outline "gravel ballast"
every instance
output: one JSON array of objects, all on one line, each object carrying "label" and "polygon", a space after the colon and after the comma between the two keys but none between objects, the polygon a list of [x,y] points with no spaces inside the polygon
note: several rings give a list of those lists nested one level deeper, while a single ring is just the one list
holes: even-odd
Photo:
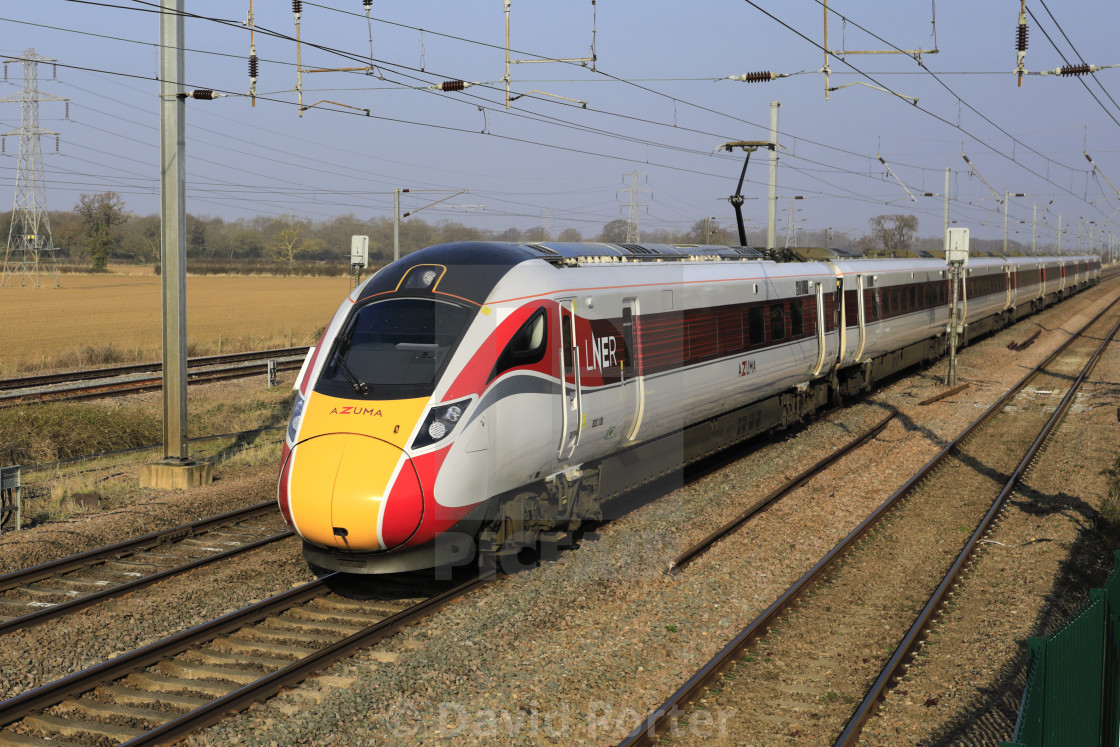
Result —
[{"label": "gravel ballast", "polygon": [[[964,350],[959,378],[971,388],[928,407],[916,403],[943,391],[944,362],[891,383],[876,393],[779,440],[746,450],[742,458],[684,484],[679,476],[646,491],[660,496],[596,530],[557,560],[500,580],[368,652],[344,660],[302,686],[190,737],[191,744],[611,744],[617,742],[876,506],[1027,371],[1115,295],[1113,280]],[[82,613],[83,623],[63,621],[5,638],[0,667],[18,674],[3,686],[8,697],[40,681],[67,673],[146,639],[159,627],[182,626],[309,579],[294,541],[261,550],[206,584],[173,581]],[[1004,627],[988,628],[984,662],[930,676],[929,683],[892,697],[868,733],[883,744],[1006,739],[1007,711],[978,734],[965,731],[988,702],[1016,703],[1022,684],[1009,674],[1026,636],[1063,614],[1048,600],[1061,590],[1070,565],[1056,556],[1026,569],[1010,564],[993,584],[1027,595],[998,605],[983,592],[991,618],[1021,617],[1027,633]],[[1058,539],[1057,528],[1029,525],[1011,533],[1009,546],[1029,537],[1055,539],[987,553],[984,559],[1051,553],[1062,546],[1088,547],[1110,448],[1117,442],[1115,411],[1120,361],[1114,344],[1094,374],[1098,398],[1068,418],[1048,456],[1068,433],[1084,433],[1078,419],[1088,416],[1099,443],[1068,447],[1066,476],[1043,485],[1041,462],[1000,528],[1004,531],[1014,510],[1037,522],[1041,514],[1063,526],[1067,539]],[[164,521],[179,523],[263,499],[272,493],[275,469],[241,472],[185,499],[166,497],[119,518],[76,519],[59,527],[43,526],[18,538],[0,537],[0,561],[6,569],[67,554],[147,530]],[[680,551],[893,409],[900,415],[880,436],[783,500],[674,577],[662,571]],[[736,714],[709,708],[689,718],[689,733],[720,743],[720,724]],[[943,654],[933,654],[947,637],[956,612],[948,617],[928,659],[964,659],[971,622]],[[1011,353],[1005,345],[1038,331],[1042,334],[1029,349]],[[98,521],[134,522],[143,529],[85,528]],[[1053,496],[1051,510],[1037,511],[1038,496]],[[994,657],[1002,650],[1010,657],[1005,665]],[[924,706],[931,696],[946,706]]]}]

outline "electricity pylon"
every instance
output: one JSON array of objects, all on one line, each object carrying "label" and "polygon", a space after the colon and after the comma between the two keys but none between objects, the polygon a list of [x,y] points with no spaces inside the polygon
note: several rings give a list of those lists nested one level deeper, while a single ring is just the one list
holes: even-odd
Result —
[{"label": "electricity pylon", "polygon": [[20,143],[13,213],[4,259],[3,276],[0,280],[0,287],[6,285],[9,278],[19,273],[21,285],[25,285],[28,277],[39,287],[39,273],[41,264],[51,276],[57,288],[60,284],[54,254],[54,249],[47,212],[41,142],[41,135],[59,135],[39,127],[39,101],[66,101],[67,99],[43,93],[38,90],[38,63],[56,61],[34,53],[34,48],[28,48],[23,56],[5,61],[21,63],[23,70],[23,87],[19,94],[0,98],[0,102],[21,102],[21,129],[2,134],[6,136],[20,135]]}]

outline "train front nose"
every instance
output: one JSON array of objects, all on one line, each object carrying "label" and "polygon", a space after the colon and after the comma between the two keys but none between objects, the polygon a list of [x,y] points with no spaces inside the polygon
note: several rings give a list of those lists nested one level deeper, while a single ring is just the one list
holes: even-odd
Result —
[{"label": "train front nose", "polygon": [[353,551],[370,551],[391,549],[405,542],[416,530],[423,516],[424,504],[420,481],[411,460],[400,448],[377,438],[355,434],[336,433],[315,437],[299,443],[289,456],[290,481],[289,494],[291,517],[297,532],[306,540],[321,546]]}]

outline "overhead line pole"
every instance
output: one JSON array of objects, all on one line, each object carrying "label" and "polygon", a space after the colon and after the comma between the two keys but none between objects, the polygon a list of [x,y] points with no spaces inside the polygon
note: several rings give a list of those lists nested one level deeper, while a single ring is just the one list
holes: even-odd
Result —
[{"label": "overhead line pole", "polygon": [[185,99],[180,97],[184,75],[184,0],[162,0],[160,22],[161,191],[161,268],[163,339],[164,457],[184,462],[188,460],[186,377],[185,206],[185,130],[184,125]]},{"label": "overhead line pole", "polygon": [[768,217],[767,236],[767,249],[773,251],[776,247],[776,214],[778,159],[777,147],[778,143],[778,114],[780,103],[774,100],[770,105],[771,109],[769,169]]},{"label": "overhead line pole", "polygon": [[945,175],[944,204],[944,222],[943,245],[943,251],[948,252],[948,247],[950,220],[950,199],[949,195],[950,187],[950,168],[946,166]]},{"label": "overhead line pole", "polygon": [[209,483],[212,478],[212,465],[190,460],[187,427],[187,364],[185,194],[185,100],[188,94],[183,91],[185,35],[184,26],[184,0],[161,0],[159,20],[160,61],[161,203],[162,375],[164,458],[157,464],[142,465],[140,482],[143,487],[183,489]]}]

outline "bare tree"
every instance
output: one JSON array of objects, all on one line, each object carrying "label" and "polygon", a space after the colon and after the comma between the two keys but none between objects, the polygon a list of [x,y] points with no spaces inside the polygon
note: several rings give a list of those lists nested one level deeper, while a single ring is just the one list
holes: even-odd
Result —
[{"label": "bare tree", "polygon": [[882,247],[884,252],[889,256],[899,256],[909,249],[911,241],[918,229],[918,219],[915,215],[893,214],[876,216],[870,219],[871,235]]},{"label": "bare tree", "polygon": [[294,215],[289,214],[283,218],[283,222],[276,237],[272,248],[274,259],[279,262],[287,262],[289,269],[293,268],[296,255],[303,251],[305,247],[302,236],[306,223],[302,221],[298,221]]}]

